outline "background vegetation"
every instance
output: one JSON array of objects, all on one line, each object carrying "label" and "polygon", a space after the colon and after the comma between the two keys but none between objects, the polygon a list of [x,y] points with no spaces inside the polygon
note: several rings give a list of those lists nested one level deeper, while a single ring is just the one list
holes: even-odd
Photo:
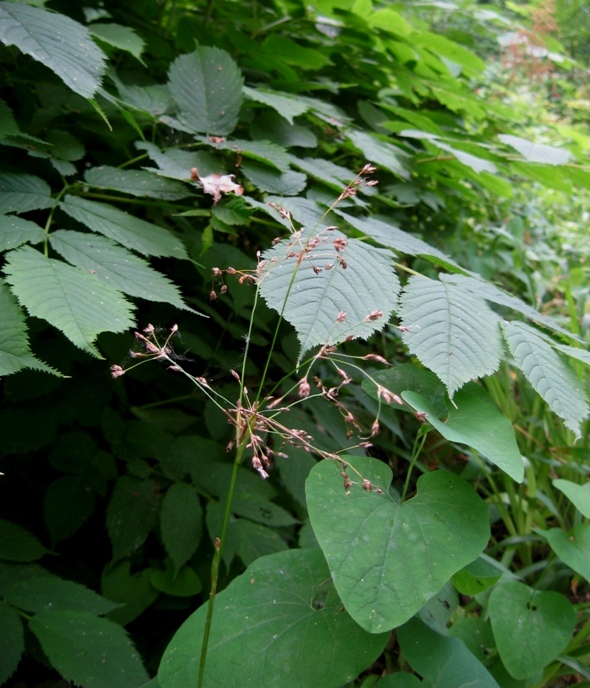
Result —
[{"label": "background vegetation", "polygon": [[[589,258],[588,11],[582,2],[479,4],[468,2],[372,3],[368,0],[161,1],[71,2],[0,2],[0,142],[4,148],[0,173],[0,374],[3,378],[0,438],[0,684],[13,687],[174,688],[194,686],[414,687],[590,685],[590,519],[588,404]],[[201,651],[212,581],[218,592],[204,673]]]}]

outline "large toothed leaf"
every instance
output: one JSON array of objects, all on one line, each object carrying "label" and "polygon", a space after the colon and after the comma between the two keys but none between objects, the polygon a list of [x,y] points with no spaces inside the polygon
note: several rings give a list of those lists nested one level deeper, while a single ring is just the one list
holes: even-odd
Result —
[{"label": "large toothed leaf", "polygon": [[67,230],[59,230],[51,234],[50,241],[53,248],[64,258],[73,265],[95,275],[103,282],[126,294],[152,301],[170,303],[178,308],[191,310],[183,302],[178,288],[163,275],[152,268],[144,261],[119,245],[104,237]]},{"label": "large toothed leaf", "polygon": [[115,23],[108,23],[94,22],[89,28],[90,33],[99,40],[117,49],[128,52],[141,61],[141,55],[145,47],[145,43],[141,37],[136,34],[134,30],[127,26]]},{"label": "large toothed leaf", "polygon": [[4,684],[17,668],[25,648],[24,635],[24,631],[20,615],[16,610],[7,604],[0,605],[0,685]]},{"label": "large toothed leaf", "polygon": [[406,157],[406,153],[401,149],[384,140],[370,134],[356,130],[351,129],[346,131],[346,135],[357,149],[361,151],[367,160],[394,173],[403,178],[408,179],[410,175],[401,161]]},{"label": "large toothed leaf", "polygon": [[405,330],[402,336],[410,351],[427,367],[437,374],[446,386],[451,397],[464,383],[474,378],[491,374],[497,370],[503,351],[497,316],[480,297],[459,288],[452,284],[417,276],[409,280],[401,296],[399,313]]},{"label": "large toothed leaf", "polygon": [[0,178],[0,213],[24,212],[52,207],[54,202],[50,195],[51,190],[48,184],[41,178],[33,175],[17,173],[1,173]]},{"label": "large toothed leaf", "polygon": [[241,167],[243,174],[247,177],[260,189],[272,193],[283,195],[297,195],[305,188],[307,180],[306,175],[290,170],[284,172],[280,172],[263,164],[252,162],[244,162]]},{"label": "large toothed leaf", "polygon": [[0,252],[16,248],[25,243],[39,243],[45,239],[45,234],[41,227],[35,223],[13,215],[0,215]]},{"label": "large toothed leaf", "polygon": [[518,151],[525,159],[528,162],[542,163],[552,165],[560,165],[567,164],[571,158],[571,154],[566,150],[553,147],[547,145],[534,143],[513,135],[507,135],[501,134],[497,138],[507,145]]},{"label": "large toothed leaf", "polygon": [[170,256],[178,258],[186,258],[186,252],[182,243],[169,232],[157,226],[138,218],[107,204],[88,200],[73,196],[66,196],[65,200],[60,204],[62,210],[92,231],[100,233],[130,249],[134,250],[144,255],[161,256]]},{"label": "large toothed leaf", "polygon": [[516,365],[523,373],[533,387],[547,403],[553,412],[562,418],[566,426],[572,430],[577,437],[581,437],[581,423],[588,416],[589,410],[586,394],[579,379],[568,365],[541,334],[524,322],[503,323],[504,334]]},{"label": "large toothed leaf", "polygon": [[93,343],[97,335],[102,332],[121,332],[135,325],[131,315],[131,307],[115,289],[103,283],[94,275],[45,256],[31,247],[22,247],[7,254],[6,277],[21,305],[27,308],[30,315],[43,318],[59,329],[78,347],[100,358],[100,354]]},{"label": "large toothed leaf", "polygon": [[258,88],[252,88],[244,86],[242,91],[250,99],[262,103],[271,107],[283,117],[292,125],[293,123],[293,118],[304,113],[309,109],[309,105],[305,102],[292,95],[278,93]]},{"label": "large toothed leaf", "polygon": [[87,29],[69,17],[25,4],[10,2],[0,2],[0,40],[6,45],[14,45],[24,53],[45,65],[64,81],[73,91],[86,98],[91,98],[100,85],[105,66],[105,55],[93,42]]},{"label": "large toothed leaf", "polygon": [[193,53],[178,57],[172,64],[169,71],[169,88],[180,109],[178,120],[183,127],[190,132],[214,135],[226,135],[232,132],[236,125],[243,98],[243,77],[237,65],[227,52],[215,47],[199,47]]},{"label": "large toothed leaf", "polygon": [[[104,189],[111,189],[143,198],[157,198],[172,201],[181,199],[191,195],[190,188],[173,180],[158,176],[143,170],[123,170],[107,166],[91,168],[84,175],[85,181],[91,186]],[[184,170],[185,179],[190,178],[190,168]]]},{"label": "large toothed leaf", "polygon": [[0,279],[0,376],[14,373],[24,368],[30,368],[57,374],[54,370],[34,357],[30,349],[24,316],[15,299],[4,282]]},{"label": "large toothed leaf", "polygon": [[[295,327],[301,344],[301,354],[316,345],[340,343],[349,337],[366,338],[385,324],[396,306],[399,282],[391,263],[391,254],[354,239],[348,239],[337,230],[323,231],[318,235],[309,230],[299,238],[290,237],[264,253],[263,258],[266,262],[260,285],[260,292],[270,307],[281,313],[285,301],[284,317]],[[317,235],[319,243],[311,249]]]}]

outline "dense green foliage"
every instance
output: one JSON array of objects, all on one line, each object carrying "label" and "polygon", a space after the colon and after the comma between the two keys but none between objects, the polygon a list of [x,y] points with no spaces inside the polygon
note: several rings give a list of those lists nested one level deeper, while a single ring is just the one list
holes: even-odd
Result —
[{"label": "dense green foliage", "polygon": [[588,282],[589,140],[568,77],[582,72],[530,8],[511,7],[525,23],[519,29],[501,12],[475,5],[375,3],[365,0],[170,1],[90,2],[82,7],[56,2],[0,2],[0,140],[4,153],[0,179],[0,375],[4,376],[0,424],[0,684],[36,686],[59,678],[86,688],[274,687],[551,686],[590,679],[590,560]]}]

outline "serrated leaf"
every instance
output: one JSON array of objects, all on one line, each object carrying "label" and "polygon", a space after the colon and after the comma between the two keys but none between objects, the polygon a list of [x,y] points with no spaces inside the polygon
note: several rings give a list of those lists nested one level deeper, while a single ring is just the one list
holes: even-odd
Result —
[{"label": "serrated leaf", "polygon": [[120,50],[125,51],[131,54],[140,61],[145,44],[142,38],[136,34],[134,30],[129,27],[115,23],[106,23],[94,22],[88,29],[91,35],[109,45]]},{"label": "serrated leaf", "polygon": [[39,177],[32,175],[20,173],[0,173],[0,213],[23,212],[48,208],[54,205],[54,201],[50,196],[51,190],[47,183]]},{"label": "serrated leaf", "polygon": [[24,639],[24,631],[20,615],[13,608],[6,604],[0,605],[0,685],[4,684],[17,668],[25,648]]},{"label": "serrated leaf", "polygon": [[542,144],[537,144],[513,135],[499,134],[498,139],[516,150],[522,155],[526,162],[541,163],[551,165],[561,165],[566,164],[570,161],[571,155],[569,151]]},{"label": "serrated leaf", "polygon": [[217,149],[234,151],[244,157],[270,165],[279,171],[283,172],[288,169],[291,157],[283,147],[271,142],[265,141],[234,140],[216,145]]},{"label": "serrated leaf", "polygon": [[367,160],[390,171],[394,174],[405,179],[409,178],[409,173],[401,160],[408,156],[403,150],[386,141],[368,133],[352,129],[348,129],[345,133],[355,147],[361,151]]},{"label": "serrated leaf", "polygon": [[[260,279],[260,293],[271,308],[281,312],[285,301],[284,318],[295,327],[301,346],[301,355],[314,346],[326,344],[338,344],[349,337],[366,338],[383,327],[396,307],[399,281],[391,263],[389,252],[374,248],[356,239],[349,239],[336,230],[320,233],[317,246],[311,248],[317,234],[308,230],[303,236],[283,240],[262,255],[266,263]],[[345,242],[340,249],[337,242]]]},{"label": "serrated leaf", "polygon": [[0,376],[14,373],[24,368],[30,368],[58,375],[59,373],[34,357],[30,349],[27,330],[24,316],[16,301],[3,280],[0,280]]},{"label": "serrated leaf", "polygon": [[85,98],[92,97],[100,85],[105,63],[105,54],[93,43],[87,28],[65,15],[19,3],[0,2],[0,41],[9,46],[14,45],[24,53],[48,67],[74,91]]},{"label": "serrated leaf", "polygon": [[311,129],[305,126],[295,124],[291,125],[277,113],[269,110],[258,114],[250,126],[250,133],[252,138],[258,140],[266,140],[277,144],[285,148],[295,147],[310,148],[316,149],[318,145],[317,137]]},{"label": "serrated leaf", "polygon": [[582,485],[563,479],[553,479],[553,485],[563,493],[581,513],[586,518],[590,519],[590,483]]},{"label": "serrated leaf", "polygon": [[163,544],[173,563],[174,575],[189,560],[196,550],[201,540],[203,527],[203,515],[199,497],[194,488],[185,483],[176,483],[169,488],[162,502],[160,521],[160,526]]},{"label": "serrated leaf", "polygon": [[[388,494],[393,472],[386,464],[372,458],[346,456],[351,468],[346,472],[353,485],[343,490],[342,468],[331,461],[320,461],[312,470],[306,484],[307,503],[313,529],[327,560],[335,586],[349,614],[364,628],[373,633],[389,630],[407,621],[434,595],[439,591],[452,575],[478,556],[486,546],[489,536],[489,515],[487,505],[478,497],[469,483],[450,472],[437,471],[420,476],[416,496],[400,505]],[[370,481],[373,490],[364,489],[361,479]]]},{"label": "serrated leaf", "polygon": [[114,609],[117,605],[84,586],[69,580],[65,580],[36,565],[9,564],[0,563],[0,593],[3,598],[14,606],[32,613],[53,610],[69,610],[89,613],[95,615],[102,615]]},{"label": "serrated leaf", "polygon": [[30,315],[45,319],[61,331],[78,347],[100,358],[100,354],[93,343],[97,335],[103,332],[122,332],[135,325],[131,315],[132,308],[115,289],[99,281],[97,277],[53,259],[46,258],[43,254],[29,247],[22,247],[7,254],[6,274],[7,279],[20,303],[27,308]]},{"label": "serrated leaf", "polygon": [[187,258],[186,251],[181,241],[162,228],[138,218],[105,203],[96,202],[73,196],[67,196],[60,204],[60,208],[73,218],[92,231],[102,234],[126,247],[144,255],[160,256],[169,256],[179,258]]},{"label": "serrated leaf", "polygon": [[288,196],[294,196],[298,194],[305,188],[307,180],[306,175],[289,170],[281,173],[267,166],[253,162],[244,162],[241,166],[242,173],[255,184],[260,190],[276,194]]},{"label": "serrated leaf", "polygon": [[289,526],[298,523],[297,519],[293,518],[285,509],[267,500],[261,499],[259,495],[251,494],[240,490],[234,497],[231,508],[234,513],[264,525],[277,527],[284,526]]},{"label": "serrated leaf", "polygon": [[0,137],[3,138],[7,136],[13,136],[18,135],[20,131],[12,110],[4,100],[0,99]]},{"label": "serrated leaf", "polygon": [[447,283],[419,276],[409,278],[401,297],[399,313],[403,326],[409,330],[403,332],[402,337],[409,349],[426,367],[435,372],[445,385],[451,397],[465,383],[474,378],[491,374],[497,370],[503,353],[502,343],[498,323],[499,319],[481,298]]},{"label": "serrated leaf", "polygon": [[52,664],[65,679],[85,688],[137,688],[147,681],[149,677],[138,654],[123,628],[114,622],[85,613],[68,611],[52,612],[46,611],[35,615],[30,622],[30,627],[41,643],[42,648]]},{"label": "serrated leaf", "polygon": [[134,574],[131,573],[129,560],[124,560],[117,564],[108,564],[103,571],[101,579],[101,591],[103,596],[121,605],[109,613],[108,618],[124,626],[136,618],[155,601],[158,596],[158,591],[150,584],[151,568],[144,569]]},{"label": "serrated leaf", "polygon": [[309,105],[295,96],[288,95],[262,89],[263,88],[251,88],[244,85],[243,90],[244,94],[251,100],[265,104],[271,107],[292,125],[294,118],[304,113],[309,109]]},{"label": "serrated leaf", "polygon": [[26,562],[38,560],[50,551],[42,545],[36,537],[20,526],[0,518],[0,559],[19,562]]},{"label": "serrated leaf", "polygon": [[159,170],[144,168],[152,173],[167,177],[184,181],[191,181],[191,169],[196,168],[200,174],[206,175],[223,172],[223,168],[219,161],[206,151],[186,151],[178,149],[172,149],[162,152],[156,145],[145,142],[136,142],[135,146],[140,150],[145,150],[153,161],[158,165]]},{"label": "serrated leaf", "polygon": [[107,528],[113,547],[113,561],[133,554],[145,541],[148,535],[157,523],[160,506],[160,495],[156,488],[156,483],[149,479],[140,479],[127,475],[119,479],[116,484],[107,509]]},{"label": "serrated leaf", "polygon": [[73,265],[93,275],[106,284],[126,294],[152,301],[169,303],[181,309],[190,310],[183,302],[178,288],[163,275],[152,268],[143,260],[107,238],[68,230],[57,230],[50,235],[51,246],[64,258]]},{"label": "serrated leaf", "polygon": [[243,77],[237,65],[227,52],[215,47],[199,47],[192,53],[178,57],[172,64],[169,71],[169,85],[171,93],[180,108],[178,121],[191,132],[212,135],[226,135],[231,133],[236,126],[243,97],[242,91]]},{"label": "serrated leaf", "polygon": [[[316,688],[337,688],[351,681],[381,653],[389,634],[372,635],[362,630],[341,607],[322,553],[317,549],[291,550],[260,558],[218,595],[214,622],[212,626],[204,682],[205,686],[223,688],[294,686],[312,686]],[[208,605],[204,605],[181,626],[162,657],[157,679],[163,688],[183,688],[197,684],[199,670],[200,646]]]},{"label": "serrated leaf", "polygon": [[348,169],[321,158],[299,158],[295,156],[291,156],[290,160],[292,165],[302,170],[314,178],[341,192],[343,191],[344,187],[354,179],[355,174]]},{"label": "serrated leaf", "polygon": [[547,403],[553,412],[562,418],[566,426],[571,429],[578,438],[581,436],[581,423],[587,417],[590,410],[586,398],[586,392],[582,389],[581,382],[569,366],[540,333],[525,323],[517,322],[506,322],[502,325],[507,343],[514,358],[515,365],[520,369],[533,387]]},{"label": "serrated leaf", "polygon": [[[124,170],[107,166],[93,167],[85,172],[84,179],[90,186],[103,189],[112,189],[124,193],[143,198],[157,198],[172,201],[181,199],[192,195],[187,187],[174,181],[143,170]],[[186,180],[190,179],[190,167],[185,174]]]},{"label": "serrated leaf", "polygon": [[511,422],[504,416],[485,390],[473,383],[469,383],[456,394],[453,404],[447,403],[446,413],[441,418],[428,398],[415,392],[402,392],[403,399],[417,411],[426,414],[425,420],[433,426],[448,441],[461,443],[474,448],[518,482],[522,482],[524,474],[524,466]]}]

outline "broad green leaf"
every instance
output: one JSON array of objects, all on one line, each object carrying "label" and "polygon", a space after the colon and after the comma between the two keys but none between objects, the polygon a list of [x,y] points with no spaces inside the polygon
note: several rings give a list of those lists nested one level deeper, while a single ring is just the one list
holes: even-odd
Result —
[{"label": "broad green leaf", "polygon": [[307,180],[306,175],[290,170],[281,173],[272,168],[262,164],[253,162],[244,162],[241,166],[242,173],[255,184],[258,189],[271,193],[288,196],[293,196],[298,194],[305,188]]},{"label": "broad green leaf", "polygon": [[243,78],[237,65],[227,52],[215,47],[198,47],[193,53],[179,56],[172,64],[169,71],[169,88],[180,109],[178,121],[191,132],[212,135],[226,135],[231,133],[236,126],[243,97],[242,91]]},{"label": "broad green leaf", "polygon": [[50,196],[51,190],[47,183],[39,177],[32,175],[20,173],[0,173],[0,213],[23,212],[48,208],[54,205],[54,201]]},{"label": "broad green leaf", "polygon": [[326,344],[337,344],[348,338],[366,338],[375,331],[380,330],[389,319],[397,303],[399,281],[392,267],[389,252],[374,248],[356,239],[348,239],[338,231],[322,231],[318,234],[308,230],[304,235],[285,239],[262,255],[265,265],[260,281],[260,292],[270,307],[281,313],[285,301],[284,318],[295,327],[301,346],[301,355],[314,346]]},{"label": "broad green leaf", "polygon": [[7,254],[6,277],[21,305],[27,308],[30,315],[45,319],[61,331],[78,347],[100,358],[100,354],[93,343],[97,335],[102,332],[122,332],[133,326],[134,322],[131,316],[131,307],[115,289],[103,283],[95,276],[56,260],[47,258],[39,252],[29,247],[22,247]]},{"label": "broad green leaf", "polygon": [[374,12],[367,18],[367,22],[370,27],[381,29],[398,36],[406,36],[412,32],[413,28],[404,18],[401,14],[389,8],[381,9]]},{"label": "broad green leaf", "polygon": [[28,625],[39,640],[44,651],[52,665],[65,679],[85,688],[137,688],[148,680],[149,676],[144,668],[140,657],[122,627],[108,619],[98,618],[88,613],[68,611],[44,611],[35,615]]},{"label": "broad green leaf", "polygon": [[523,373],[532,386],[547,403],[553,412],[562,418],[566,426],[571,429],[578,439],[581,435],[581,424],[590,411],[581,382],[569,366],[540,333],[525,323],[517,322],[505,322],[502,326],[510,351],[513,355],[515,364]]},{"label": "broad green leaf", "polygon": [[[209,688],[275,688],[280,685],[295,688],[337,688],[351,681],[378,657],[390,634],[371,635],[362,630],[341,607],[320,549],[294,549],[260,558],[218,594],[210,637],[204,684]],[[196,684],[199,671],[200,648],[208,605],[203,605],[179,629],[164,653],[157,677],[162,688],[185,688]]]},{"label": "broad green leaf", "polygon": [[557,148],[543,144],[537,144],[513,135],[500,134],[498,138],[501,142],[511,147],[519,152],[527,162],[548,164],[549,165],[561,165],[566,164],[570,161],[571,155],[567,150]]},{"label": "broad green leaf", "polygon": [[145,142],[136,142],[135,146],[140,150],[145,150],[149,156],[158,166],[159,170],[151,168],[143,168],[146,170],[159,175],[188,182],[191,177],[191,169],[196,168],[199,173],[206,176],[213,173],[224,173],[221,163],[206,151],[186,151],[178,149],[172,149],[162,152],[156,145]]},{"label": "broad green leaf", "polygon": [[357,130],[347,129],[345,133],[355,147],[361,151],[367,160],[390,171],[396,175],[405,179],[409,179],[409,173],[402,161],[407,155],[403,150],[392,144],[371,134]]},{"label": "broad green leaf", "polygon": [[191,597],[200,593],[202,589],[201,581],[195,572],[190,566],[181,565],[178,569],[168,557],[165,561],[165,570],[151,568],[150,581],[153,587],[159,591],[171,596],[184,597]]},{"label": "broad green leaf", "polygon": [[499,685],[485,667],[467,648],[462,640],[442,635],[429,627],[421,620],[414,618],[398,629],[398,639],[403,653],[414,670],[438,688],[470,688],[474,686],[478,688],[499,688]]},{"label": "broad green leaf", "polygon": [[84,586],[69,580],[65,580],[36,565],[12,564],[0,563],[0,589],[2,598],[14,606],[27,611],[35,613],[52,610],[67,610],[84,612],[95,615],[102,615],[114,609],[117,605]]},{"label": "broad green leaf", "polygon": [[464,73],[468,76],[476,76],[483,72],[486,66],[485,62],[464,47],[448,39],[440,34],[427,31],[417,32],[417,43],[437,55],[461,66]]},{"label": "broad green leaf", "polygon": [[19,135],[20,133],[19,127],[12,111],[8,104],[4,100],[0,99],[0,138],[11,136]]},{"label": "broad green leaf", "polygon": [[159,593],[152,585],[150,580],[152,568],[144,569],[133,574],[131,573],[129,560],[124,560],[116,564],[107,565],[103,571],[101,579],[101,593],[108,599],[118,603],[120,606],[108,613],[108,618],[124,626],[136,618],[155,601]]},{"label": "broad green leaf", "polygon": [[553,550],[562,561],[577,573],[584,577],[590,583],[590,524],[586,523],[580,523],[569,532],[558,528],[553,528],[548,531],[541,533],[547,540]]},{"label": "broad green leaf", "polygon": [[563,479],[556,479],[552,481],[554,486],[555,487],[565,494],[566,496],[580,512],[584,517],[590,519],[590,482],[582,485]]},{"label": "broad green leaf", "polygon": [[220,144],[216,144],[216,148],[223,150],[234,151],[241,156],[270,165],[281,172],[287,171],[290,163],[291,157],[283,147],[271,142],[265,141],[233,140]]},{"label": "broad green leaf", "polygon": [[245,518],[239,518],[234,520],[231,526],[235,532],[237,543],[237,554],[247,567],[261,557],[288,549],[288,545],[275,530],[251,521]]},{"label": "broad green leaf", "polygon": [[20,615],[11,607],[7,603],[0,605],[0,685],[4,684],[17,668],[25,648],[24,637],[24,631]]},{"label": "broad green leaf", "polygon": [[426,685],[414,674],[410,674],[406,672],[396,671],[395,673],[387,675],[376,682],[372,688],[419,688]]},{"label": "broad green leaf", "polygon": [[[84,177],[87,184],[93,187],[114,190],[143,198],[157,198],[172,201],[188,197],[192,194],[187,187],[172,180],[155,175],[143,170],[123,170],[108,166],[93,167],[86,171]],[[186,180],[190,179],[190,168],[184,171]]]},{"label": "broad green leaf", "polygon": [[11,561],[22,562],[36,561],[49,552],[39,541],[39,540],[21,526],[0,518],[0,559]]},{"label": "broad green leaf", "polygon": [[54,374],[59,374],[47,365],[35,358],[30,349],[27,330],[24,316],[14,297],[10,292],[5,282],[0,279],[0,375],[8,375],[16,372],[24,368],[30,368]]},{"label": "broad green leaf", "polygon": [[267,140],[286,148],[296,147],[317,149],[318,143],[317,137],[310,127],[303,126],[297,124],[289,125],[287,121],[276,112],[269,110],[258,114],[250,126],[250,133],[252,138],[258,140]]},{"label": "broad green leaf", "polygon": [[355,174],[346,168],[335,164],[328,160],[320,158],[299,158],[295,156],[291,156],[290,160],[292,165],[302,170],[312,177],[331,187],[340,192],[342,192],[348,183],[354,179]]},{"label": "broad green leaf", "polygon": [[302,70],[317,70],[327,65],[332,64],[330,58],[321,52],[312,48],[305,47],[291,40],[284,35],[273,33],[262,43],[260,55],[271,62],[277,60],[301,69]]},{"label": "broad green leaf", "polygon": [[234,497],[232,504],[232,512],[268,526],[289,526],[298,523],[297,519],[293,518],[285,509],[269,501],[261,499],[259,495],[249,494],[240,490]]},{"label": "broad green leaf", "polygon": [[[95,492],[92,486],[92,482],[87,474],[82,473],[77,475],[71,475],[60,477],[48,486],[43,503],[44,518],[53,544],[72,536],[92,514],[95,507]],[[68,508],[63,508],[66,503]]]},{"label": "broad green leaf", "polygon": [[243,90],[244,94],[251,100],[265,104],[272,108],[291,124],[293,124],[293,118],[305,113],[309,109],[309,105],[303,101],[299,100],[296,96],[292,96],[288,94],[283,94],[259,88],[251,88],[244,85]]},{"label": "broad green leaf", "polygon": [[523,679],[533,676],[539,672],[566,648],[571,638],[575,625],[575,610],[566,597],[556,592],[546,592],[536,591],[519,582],[508,582],[497,586],[490,595],[488,609],[497,649],[507,670],[514,678]]},{"label": "broad green leaf", "polygon": [[154,481],[148,479],[142,480],[126,474],[117,481],[106,514],[107,528],[113,547],[113,561],[132,555],[145,541],[151,530],[156,526],[160,507],[160,496]]},{"label": "broad green leaf", "polygon": [[145,49],[145,44],[142,38],[136,34],[134,30],[128,26],[115,23],[105,23],[95,22],[90,25],[88,29],[91,35],[104,43],[120,50],[128,52],[141,62],[141,55]]},{"label": "broad green leaf", "polygon": [[164,229],[127,213],[107,204],[88,200],[73,196],[66,196],[64,201],[60,203],[60,208],[69,215],[92,231],[102,234],[128,248],[144,255],[159,256],[169,256],[179,258],[186,258],[186,251],[181,241]]},{"label": "broad green leaf", "polygon": [[472,447],[518,482],[522,482],[524,475],[524,464],[516,440],[512,424],[502,413],[485,390],[474,383],[469,383],[455,395],[454,404],[447,402],[446,414],[438,414],[429,399],[415,392],[402,392],[402,398],[417,411],[426,414],[425,420],[435,428],[445,439]]},{"label": "broad green leaf", "polygon": [[169,488],[164,496],[160,518],[160,526],[163,544],[172,560],[175,574],[189,560],[196,550],[201,540],[203,525],[203,514],[198,494],[192,487],[185,483],[176,483]]},{"label": "broad green leaf", "polygon": [[93,42],[88,31],[84,26],[64,15],[19,3],[0,2],[0,41],[9,46],[14,45],[20,50],[46,66],[62,79],[64,83],[81,96],[91,98],[99,87],[105,66],[105,55]]},{"label": "broad green leaf", "polygon": [[126,294],[152,301],[169,303],[180,309],[191,310],[183,302],[177,287],[163,275],[152,268],[142,259],[109,239],[87,233],[82,233],[70,230],[57,230],[50,235],[51,246],[64,258],[73,265],[97,277],[102,282]]},{"label": "broad green leaf", "polygon": [[405,330],[401,336],[412,354],[417,356],[420,361],[443,381],[451,397],[465,383],[474,378],[491,374],[497,370],[503,353],[498,318],[481,298],[447,283],[419,276],[409,278],[401,297],[399,313]]},{"label": "broad green leaf", "polygon": [[452,577],[452,585],[463,595],[467,595],[473,597],[483,592],[495,584],[502,577],[502,570],[492,562],[488,561],[482,557],[478,558],[466,566]]},{"label": "broad green leaf", "polygon": [[590,352],[583,349],[571,346],[558,344],[552,341],[551,342],[554,348],[570,357],[582,362],[589,366],[590,366]]},{"label": "broad green leaf", "polygon": [[[419,478],[417,495],[403,504],[397,504],[388,493],[393,473],[389,466],[375,459],[363,457],[345,457],[351,468],[346,470],[352,485],[349,489],[344,489],[341,467],[330,461],[322,461],[313,468],[306,484],[308,508],[313,529],[327,560],[335,586],[348,612],[364,628],[374,633],[395,628],[408,620],[434,595],[439,591],[452,575],[477,557],[487,545],[489,534],[489,517],[487,507],[467,482],[451,473],[440,471],[423,475]],[[371,483],[363,489],[362,480],[367,480]]]}]

